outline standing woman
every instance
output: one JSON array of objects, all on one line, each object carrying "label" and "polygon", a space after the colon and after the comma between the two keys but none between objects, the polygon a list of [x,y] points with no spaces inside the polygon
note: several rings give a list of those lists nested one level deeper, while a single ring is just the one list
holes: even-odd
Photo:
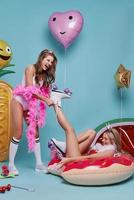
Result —
[{"label": "standing woman", "polygon": [[41,127],[43,123],[43,110],[45,114],[46,109],[45,105],[47,104],[49,106],[53,105],[53,101],[49,98],[50,96],[51,85],[55,80],[55,73],[56,69],[57,59],[54,52],[44,49],[40,54],[36,63],[30,65],[26,67],[22,85],[17,87],[14,91],[14,96],[11,102],[11,107],[13,126],[13,137],[10,144],[9,151],[9,171],[15,175],[19,175],[19,172],[15,166],[14,161],[18,148],[20,140],[22,136],[23,130],[23,117],[28,125],[27,133],[27,137],[29,141],[29,149],[34,152],[35,157],[36,161],[36,166],[35,170],[38,171],[46,172],[46,167],[43,163],[41,158],[41,154],[39,136],[39,127]]}]

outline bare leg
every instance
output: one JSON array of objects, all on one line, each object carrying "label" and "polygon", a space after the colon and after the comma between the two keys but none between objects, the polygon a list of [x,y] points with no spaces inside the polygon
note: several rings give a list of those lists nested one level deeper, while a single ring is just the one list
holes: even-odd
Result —
[{"label": "bare leg", "polygon": [[19,102],[17,102],[14,98],[11,102],[11,114],[13,125],[13,129],[14,137],[19,140],[20,140],[22,136],[23,126],[23,108]]},{"label": "bare leg", "polygon": [[[96,135],[96,132],[94,130],[90,129],[87,130],[79,133],[78,134],[77,136],[78,140],[79,144],[80,143],[85,141],[86,140],[90,137],[91,141],[92,144],[92,141]],[[93,138],[93,139],[92,140],[92,138]]]},{"label": "bare leg", "polygon": [[79,148],[78,141],[74,130],[67,119],[66,118],[64,114],[61,109],[62,108],[60,108],[56,105],[54,106],[58,121],[60,125],[64,130],[66,135],[66,156],[69,157],[73,157],[80,156],[81,154]]},{"label": "bare leg", "polygon": [[[40,172],[47,173],[47,169],[45,165],[43,163],[41,157],[41,148],[39,136],[39,129],[40,128],[36,127],[35,140],[35,145],[34,154],[36,162],[36,166],[35,171]],[[28,124],[29,126],[27,118],[28,112],[29,111],[25,111],[24,114],[24,118],[28,127]]]},{"label": "bare leg", "polygon": [[18,175],[19,173],[14,164],[14,160],[18,149],[19,141],[21,139],[22,135],[22,131],[23,117],[23,109],[20,103],[18,103],[14,98],[11,102],[11,116],[12,118],[14,135],[10,143],[9,150],[9,171],[15,175]]},{"label": "bare leg", "polygon": [[78,139],[79,147],[81,154],[87,153],[88,149],[89,151],[90,146],[92,143],[96,135],[96,132],[93,130],[90,129],[86,131],[78,134],[77,139]]}]

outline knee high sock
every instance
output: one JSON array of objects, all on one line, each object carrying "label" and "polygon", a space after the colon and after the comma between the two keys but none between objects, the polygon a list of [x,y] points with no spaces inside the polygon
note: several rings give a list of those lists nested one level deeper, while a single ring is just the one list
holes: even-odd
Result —
[{"label": "knee high sock", "polygon": [[19,141],[18,139],[17,141],[17,139],[13,137],[10,143],[9,152],[9,166],[14,166],[14,160],[18,149]]},{"label": "knee high sock", "polygon": [[34,153],[36,161],[36,165],[42,165],[41,152],[40,143],[39,138],[36,138],[35,141],[35,146]]}]

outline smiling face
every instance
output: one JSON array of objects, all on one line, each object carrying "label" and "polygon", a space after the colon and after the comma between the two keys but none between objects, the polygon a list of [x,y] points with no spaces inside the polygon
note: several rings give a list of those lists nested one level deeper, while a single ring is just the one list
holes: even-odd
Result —
[{"label": "smiling face", "polygon": [[[102,145],[108,145],[108,144],[113,144],[114,143],[114,138],[113,138],[109,136],[109,133],[106,132],[102,135],[102,137],[101,137],[101,143],[102,143]],[[112,133],[111,134],[112,134]],[[112,135],[111,135],[112,136]]]},{"label": "smiling face", "polygon": [[53,56],[49,55],[48,55],[42,60],[41,65],[42,69],[45,71],[51,68],[52,64],[53,64],[54,60]]},{"label": "smiling face", "polygon": [[4,68],[3,67],[8,65],[9,64],[12,57],[12,52],[10,47],[5,41],[1,40],[0,41],[0,69]]},{"label": "smiling face", "polygon": [[67,12],[62,13],[60,12],[56,12],[54,13],[50,16],[48,24],[51,31],[51,32],[56,39],[63,44],[63,45],[66,49],[79,34],[82,28],[83,24],[83,18],[80,12],[76,11],[69,11]]}]

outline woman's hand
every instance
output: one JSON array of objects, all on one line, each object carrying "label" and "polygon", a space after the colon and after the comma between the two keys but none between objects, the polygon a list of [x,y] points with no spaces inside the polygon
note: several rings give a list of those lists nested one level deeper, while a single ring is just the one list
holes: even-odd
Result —
[{"label": "woman's hand", "polygon": [[33,97],[45,102],[48,106],[53,106],[54,104],[54,103],[51,99],[37,94],[33,93],[32,95]]},{"label": "woman's hand", "polygon": [[54,103],[51,99],[47,98],[45,101],[46,103],[49,107],[54,105]]},{"label": "woman's hand", "polygon": [[35,98],[39,99],[38,95],[34,93],[33,92],[32,97]]},{"label": "woman's hand", "polygon": [[71,158],[69,158],[65,157],[67,158],[62,158],[62,159],[59,163],[59,164],[61,167],[66,164],[74,160]]}]

